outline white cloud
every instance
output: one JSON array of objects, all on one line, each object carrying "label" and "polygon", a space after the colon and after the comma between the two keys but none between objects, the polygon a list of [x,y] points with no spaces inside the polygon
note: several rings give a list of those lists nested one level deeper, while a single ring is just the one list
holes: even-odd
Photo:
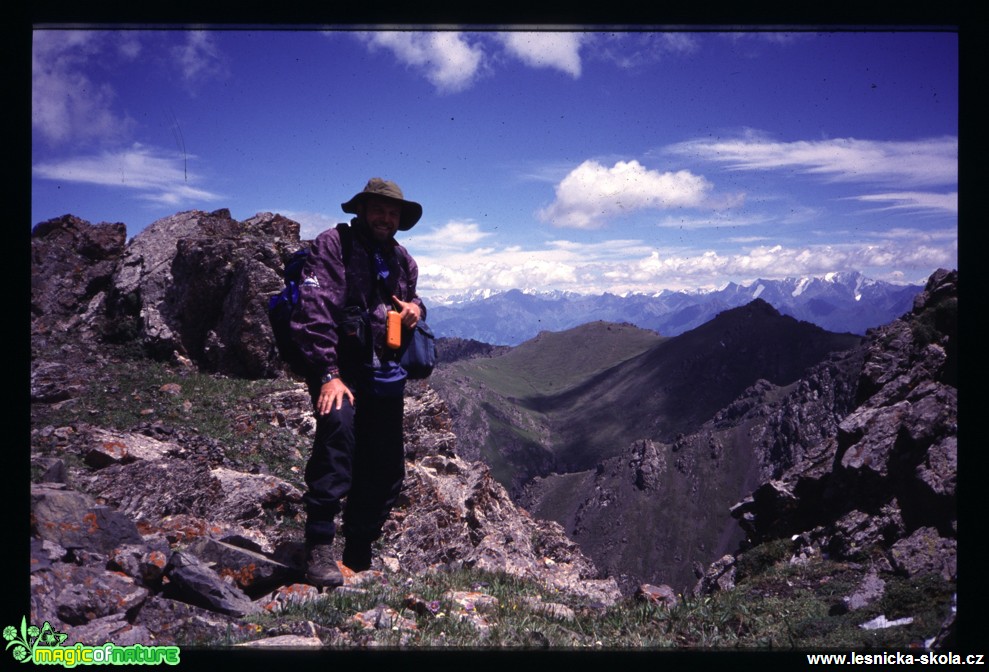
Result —
[{"label": "white cloud", "polygon": [[662,289],[715,289],[731,281],[744,284],[760,278],[773,279],[819,275],[837,270],[859,270],[868,273],[889,268],[918,268],[927,274],[939,266],[951,267],[957,264],[957,252],[938,244],[919,245],[913,240],[894,244],[825,245],[790,247],[779,245],[764,245],[737,252],[719,252],[710,250],[695,254],[679,251],[664,255],[657,251],[623,265],[615,265],[602,274],[602,279],[612,287],[611,291],[637,291],[650,292]]},{"label": "white cloud", "polygon": [[392,52],[400,61],[421,73],[441,92],[455,92],[468,88],[479,74],[483,58],[483,51],[479,46],[468,43],[462,33],[452,32],[380,31],[356,34],[372,49],[385,48]]},{"label": "white cloud", "polygon": [[449,31],[382,31],[354,33],[370,49],[388,49],[401,62],[428,79],[442,93],[462,91],[472,86],[484,71],[485,66],[491,66],[498,61],[498,46],[507,55],[529,67],[555,69],[577,80],[583,72],[584,51],[589,57],[612,62],[623,68],[632,68],[659,60],[670,54],[690,54],[698,49],[697,39],[688,33],[664,32],[622,32],[508,31],[492,33],[465,33]]},{"label": "white cloud", "polygon": [[132,120],[112,110],[116,95],[109,85],[94,80],[83,72],[83,64],[108,50],[110,43],[107,32],[40,30],[33,33],[32,74],[32,130],[52,145],[77,144],[106,140],[118,140],[126,136],[134,125]]},{"label": "white cloud", "polygon": [[199,180],[196,174],[188,172],[186,163],[189,157],[176,154],[156,154],[153,149],[136,144],[127,150],[103,153],[89,156],[79,156],[33,165],[33,175],[42,179],[126,189],[138,192],[138,197],[152,202],[173,205],[179,205],[195,201],[215,201],[221,197],[193,185]]},{"label": "white cloud", "polygon": [[216,44],[215,39],[211,33],[204,31],[188,31],[185,35],[185,41],[171,49],[171,54],[182,78],[189,85],[193,87],[197,86],[208,80],[225,76],[227,72],[227,67],[224,56]]},{"label": "white cloud", "polygon": [[957,215],[958,207],[958,198],[957,191],[945,194],[920,192],[894,192],[889,193],[874,194],[858,196],[855,200],[873,203],[890,203],[885,207],[877,209],[882,210],[911,210],[945,212]]},{"label": "white cloud", "polygon": [[593,34],[588,41],[588,56],[612,63],[624,70],[632,70],[658,63],[672,56],[685,56],[694,53],[701,47],[695,34],[683,32],[649,31],[632,31],[630,32],[609,32]]},{"label": "white cloud", "polygon": [[403,243],[407,245],[420,246],[431,249],[440,248],[464,248],[475,244],[494,234],[481,231],[479,225],[473,222],[465,222],[451,221],[446,224],[432,230],[421,230],[421,227],[417,227],[403,237]]},{"label": "white cloud", "polygon": [[957,239],[950,230],[935,232],[901,228],[854,243],[805,245],[767,244],[763,238],[741,243],[743,248],[707,249],[694,250],[681,247],[657,247],[641,240],[630,239],[585,243],[569,240],[555,240],[536,247],[434,248],[429,245],[409,246],[420,268],[419,291],[427,299],[465,293],[474,290],[502,291],[515,288],[556,289],[590,294],[639,292],[650,293],[665,289],[676,290],[716,289],[731,281],[745,284],[760,278],[771,279],[817,275],[843,270],[858,270],[873,278],[903,281],[903,272],[916,269],[916,278],[906,278],[911,281],[920,280],[939,267],[957,267]]},{"label": "white cloud", "polygon": [[692,230],[727,227],[752,226],[766,224],[772,221],[770,217],[763,215],[741,215],[729,213],[716,213],[709,216],[667,216],[657,222],[657,226],[661,228]]},{"label": "white cloud", "polygon": [[[154,53],[146,48],[147,42],[160,38],[162,33],[156,31],[38,30],[33,33],[32,70],[32,131],[53,146],[84,146],[90,143],[117,144],[130,140],[137,124],[125,111],[116,109],[118,92],[108,83],[108,72],[123,62],[129,62],[145,55],[152,59]],[[213,34],[201,31],[186,31],[183,43],[168,52],[180,70],[180,75],[187,84],[196,85],[226,72],[224,57],[216,46]]]},{"label": "white cloud", "polygon": [[704,178],[683,170],[675,172],[660,172],[646,169],[636,161],[620,162],[609,168],[589,159],[569,173],[556,187],[556,201],[536,214],[539,218],[556,226],[586,229],[599,227],[609,218],[645,209],[665,209],[700,205],[711,186]]},{"label": "white cloud", "polygon": [[473,250],[470,254],[442,255],[438,257],[416,255],[420,270],[419,281],[419,293],[425,295],[444,295],[464,292],[473,289],[482,288],[500,291],[516,288],[550,288],[562,285],[572,286],[577,282],[576,267],[560,256],[547,252],[524,252],[516,250]]},{"label": "white cloud", "polygon": [[958,233],[957,228],[951,227],[940,229],[925,229],[921,231],[911,228],[899,227],[885,230],[873,237],[878,239],[891,241],[904,240],[916,241],[924,243],[940,242],[945,243],[953,243],[957,248],[957,243]]},{"label": "white cloud", "polygon": [[565,288],[573,291],[596,292],[601,267],[624,263],[630,254],[647,254],[650,248],[639,241],[609,241],[591,244],[560,240],[548,242],[544,247],[525,249],[517,246],[501,247],[492,246],[472,249],[467,245],[459,246],[435,247],[419,238],[409,238],[407,246],[419,264],[419,292],[425,296],[457,294],[480,288],[500,291],[516,288],[554,289]]},{"label": "white cloud", "polygon": [[531,67],[558,69],[576,79],[581,76],[581,66],[580,49],[587,36],[583,33],[567,32],[534,32],[520,31],[498,33],[498,37],[508,53]]},{"label": "white cloud", "polygon": [[775,142],[750,132],[742,138],[715,141],[695,140],[671,146],[668,152],[726,164],[734,170],[777,170],[790,169],[809,174],[825,176],[835,181],[897,184],[901,186],[956,184],[958,167],[958,140],[953,137],[930,138],[913,141],[873,141],[850,138],[813,141]]}]

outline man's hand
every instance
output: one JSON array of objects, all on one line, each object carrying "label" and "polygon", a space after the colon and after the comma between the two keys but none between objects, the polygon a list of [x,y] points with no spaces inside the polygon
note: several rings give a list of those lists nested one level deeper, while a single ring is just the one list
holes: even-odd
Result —
[{"label": "man's hand", "polygon": [[321,386],[316,410],[319,415],[324,415],[335,409],[339,410],[342,405],[344,397],[348,398],[352,406],[354,402],[354,397],[350,389],[338,378],[334,378]]},{"label": "man's hand", "polygon": [[421,311],[418,305],[412,302],[403,302],[398,297],[393,295],[392,298],[399,311],[403,325],[410,329],[416,326],[421,316]]}]

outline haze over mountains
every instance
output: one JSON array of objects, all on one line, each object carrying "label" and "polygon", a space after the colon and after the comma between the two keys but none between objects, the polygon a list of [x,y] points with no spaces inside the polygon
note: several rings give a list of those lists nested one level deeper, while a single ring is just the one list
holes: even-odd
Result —
[{"label": "haze over mountains", "polygon": [[869,279],[858,272],[828,274],[818,278],[790,278],[782,280],[759,280],[747,285],[731,283],[718,291],[706,292],[662,291],[653,295],[639,294],[620,296],[614,294],[586,295],[563,292],[537,292],[517,289],[493,294],[484,291],[458,297],[436,298],[429,305],[429,323],[439,336],[466,338],[497,345],[518,345],[544,331],[563,331],[592,321],[625,322],[669,336],[675,336],[706,323],[724,310],[744,305],[755,299],[763,299],[782,314],[815,324],[831,332],[863,335],[867,329],[885,324],[911,309],[913,298],[923,289],[922,285],[900,285]]}]

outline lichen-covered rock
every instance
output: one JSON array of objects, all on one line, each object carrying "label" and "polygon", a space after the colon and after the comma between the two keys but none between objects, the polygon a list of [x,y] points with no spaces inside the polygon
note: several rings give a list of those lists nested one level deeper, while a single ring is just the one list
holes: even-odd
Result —
[{"label": "lichen-covered rock", "polygon": [[[409,441],[408,450],[418,458],[408,463],[406,482],[401,500],[386,527],[382,543],[388,554],[397,556],[404,571],[415,573],[443,567],[465,567],[504,572],[532,579],[557,589],[575,593],[611,605],[622,596],[614,580],[601,580],[594,565],[565,534],[558,524],[534,520],[512,502],[506,489],[492,477],[487,466],[476,462],[465,462],[455,455],[448,456],[452,442],[431,439]],[[412,390],[408,402],[412,409],[442,409],[442,402],[431,388],[419,387]],[[431,417],[439,421],[434,427],[442,436],[448,433],[445,413],[419,412],[413,415],[419,422]]]},{"label": "lichen-covered rock", "polygon": [[242,223],[232,219],[227,209],[213,212],[189,211],[158,220],[139,233],[128,246],[115,276],[109,312],[119,324],[116,338],[138,338],[150,352],[165,358],[177,353],[210,370],[255,378],[274,375],[281,367],[272,349],[272,339],[265,297],[278,292],[284,283],[280,275],[283,257],[300,246],[298,223],[279,215],[263,212]]},{"label": "lichen-covered rock", "polygon": [[90,329],[103,307],[103,303],[118,261],[124,253],[126,238],[126,226],[121,223],[92,225],[74,216],[66,215],[36,225],[32,231],[31,248],[31,299],[32,335],[41,343],[65,333],[80,329],[92,337]]},{"label": "lichen-covered rock", "polygon": [[244,592],[231,582],[226,581],[215,571],[190,553],[179,551],[173,553],[166,568],[166,574],[170,580],[163,593],[167,597],[205,608],[220,613],[238,617],[242,617],[255,612],[257,607]]}]

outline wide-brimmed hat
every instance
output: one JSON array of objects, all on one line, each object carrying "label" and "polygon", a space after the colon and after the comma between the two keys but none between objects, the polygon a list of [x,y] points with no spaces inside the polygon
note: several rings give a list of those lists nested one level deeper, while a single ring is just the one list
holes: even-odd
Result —
[{"label": "wide-brimmed hat", "polygon": [[399,230],[406,231],[412,228],[422,216],[422,207],[419,203],[405,199],[401,190],[394,182],[375,177],[370,179],[364,189],[348,201],[340,205],[345,213],[358,214],[358,206],[369,197],[379,197],[398,202],[401,206],[401,214]]}]

